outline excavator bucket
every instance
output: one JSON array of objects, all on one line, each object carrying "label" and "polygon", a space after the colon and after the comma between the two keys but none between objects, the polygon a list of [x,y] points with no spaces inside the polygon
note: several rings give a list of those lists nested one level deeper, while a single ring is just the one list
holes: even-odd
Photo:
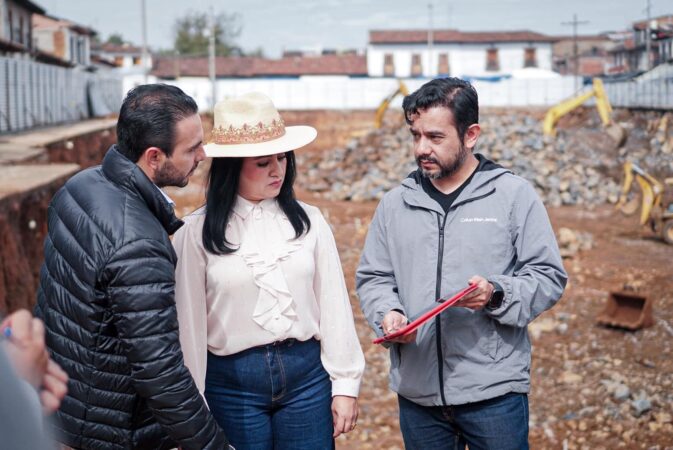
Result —
[{"label": "excavator bucket", "polygon": [[605,305],[604,310],[597,316],[597,323],[603,325],[631,330],[636,330],[647,327],[652,326],[654,323],[652,312],[652,303],[647,297],[634,294],[630,292],[611,292]]},{"label": "excavator bucket", "polygon": [[627,138],[627,134],[623,127],[616,123],[612,123],[606,127],[605,131],[608,136],[613,140],[615,144],[615,148],[619,148],[623,146]]}]

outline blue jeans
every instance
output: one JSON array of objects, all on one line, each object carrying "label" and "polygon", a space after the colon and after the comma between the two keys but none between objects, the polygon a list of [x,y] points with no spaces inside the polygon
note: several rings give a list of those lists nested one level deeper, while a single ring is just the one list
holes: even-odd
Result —
[{"label": "blue jeans", "polygon": [[464,450],[467,443],[470,450],[528,450],[528,399],[526,394],[511,393],[491,399],[462,405],[427,407],[419,405],[399,395],[400,425],[406,450]]},{"label": "blue jeans", "polygon": [[279,343],[256,347],[228,356],[208,354],[205,395],[212,413],[236,450],[330,450],[334,448],[333,427],[331,408],[331,381],[320,360],[320,343],[313,339],[304,342],[290,339]]}]

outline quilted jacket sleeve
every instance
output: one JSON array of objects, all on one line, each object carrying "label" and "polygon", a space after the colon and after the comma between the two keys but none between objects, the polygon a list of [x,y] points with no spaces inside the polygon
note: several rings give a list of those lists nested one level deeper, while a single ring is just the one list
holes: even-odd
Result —
[{"label": "quilted jacket sleeve", "polygon": [[175,442],[183,449],[227,449],[228,442],[224,434],[216,424],[184,363],[179,340],[177,316],[174,298],[174,271],[170,251],[164,243],[155,240],[143,239],[128,243],[116,251],[106,265],[105,272],[107,291],[119,337],[123,344],[131,371],[132,382],[138,394],[145,399],[157,420]]}]

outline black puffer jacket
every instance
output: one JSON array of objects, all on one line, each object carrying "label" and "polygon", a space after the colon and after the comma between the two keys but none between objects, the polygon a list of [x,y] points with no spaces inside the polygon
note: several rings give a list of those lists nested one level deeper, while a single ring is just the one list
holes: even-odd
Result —
[{"label": "black puffer jacket", "polygon": [[57,414],[55,425],[58,439],[67,445],[79,449],[162,449],[180,446],[184,449],[220,449],[228,447],[226,439],[209,412],[184,364],[179,342],[177,317],[174,301],[174,273],[176,257],[168,237],[183,224],[174,215],[171,206],[140,168],[122,155],[113,146],[106,154],[102,165],[82,171],[67,182],[54,197],[48,210],[48,235],[44,245],[45,260],[41,273],[36,314],[44,320],[47,330],[47,344],[53,357],[69,374],[68,394]]}]

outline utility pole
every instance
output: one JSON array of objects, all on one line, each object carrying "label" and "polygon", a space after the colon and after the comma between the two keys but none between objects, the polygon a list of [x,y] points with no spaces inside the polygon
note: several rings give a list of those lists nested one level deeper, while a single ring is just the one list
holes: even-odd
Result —
[{"label": "utility pole", "polygon": [[650,26],[651,18],[651,1],[647,0],[646,15],[647,19],[646,26],[646,70],[650,71],[651,67],[651,62],[652,61],[651,54],[651,30]]},{"label": "utility pole", "polygon": [[147,34],[146,11],[146,0],[142,0],[141,5],[142,37],[142,63],[144,78],[144,84],[148,84],[148,71],[149,73],[148,61]]},{"label": "utility pole", "polygon": [[214,109],[217,97],[216,82],[215,48],[215,21],[214,12],[211,4],[210,10],[209,29],[210,29],[209,36],[209,76],[211,84],[211,109],[214,114]]},{"label": "utility pole", "polygon": [[578,52],[577,33],[577,29],[578,25],[582,25],[590,23],[587,21],[579,21],[577,18],[577,14],[573,14],[573,21],[569,22],[562,22],[561,25],[572,25],[573,29],[573,58],[574,88],[576,93],[578,89],[577,81],[578,77]]},{"label": "utility pole", "polygon": [[433,25],[433,7],[432,2],[428,4],[429,17],[428,40],[428,70],[427,72],[429,76],[433,76],[433,72],[432,68],[433,66],[432,57],[433,43],[434,37],[433,32],[434,34]]}]

